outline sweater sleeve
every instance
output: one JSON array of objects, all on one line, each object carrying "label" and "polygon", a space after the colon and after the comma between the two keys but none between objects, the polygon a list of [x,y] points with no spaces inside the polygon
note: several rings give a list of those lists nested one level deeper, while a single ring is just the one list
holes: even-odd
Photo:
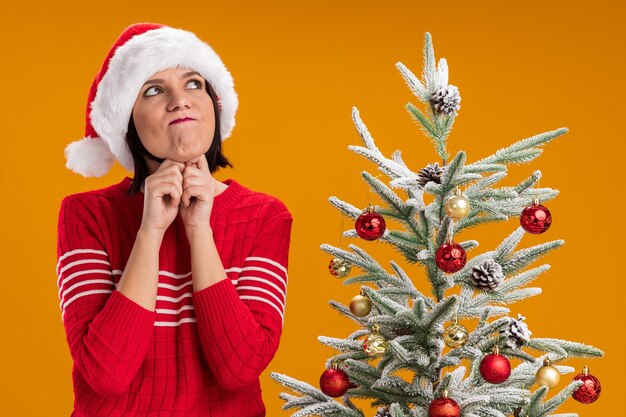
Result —
[{"label": "sweater sleeve", "polygon": [[75,366],[95,392],[105,395],[118,395],[126,392],[137,373],[145,357],[154,328],[156,312],[146,309],[115,290],[114,272],[121,275],[121,271],[113,271],[104,244],[95,211],[71,196],[62,200],[58,223],[57,258],[57,282],[60,307],[68,345]]},{"label": "sweater sleeve", "polygon": [[286,300],[288,258],[292,220],[292,216],[286,208],[260,226],[251,252],[244,262],[236,286],[228,278],[192,294],[200,340],[205,358],[210,369],[219,382],[221,387],[227,390],[239,390],[257,381],[277,351],[281,334]]}]

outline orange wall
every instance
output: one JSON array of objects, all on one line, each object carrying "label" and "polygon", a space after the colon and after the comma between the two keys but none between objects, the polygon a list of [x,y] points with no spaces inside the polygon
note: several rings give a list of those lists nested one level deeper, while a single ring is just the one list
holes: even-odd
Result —
[{"label": "orange wall", "polygon": [[[624,30],[622,1],[566,1],[544,2],[389,2],[371,1],[264,2],[264,6],[235,2],[117,2],[89,4],[15,2],[4,6],[0,23],[3,57],[1,76],[3,231],[1,239],[4,268],[2,316],[0,407],[6,416],[69,416],[72,407],[71,362],[60,317],[55,276],[56,224],[60,200],[64,195],[114,184],[127,173],[118,165],[103,179],[85,179],[64,169],[63,148],[83,135],[86,92],[111,43],[128,24],[139,21],[155,21],[191,30],[213,45],[232,72],[241,103],[233,136],[225,142],[225,150],[236,169],[218,173],[218,179],[234,178],[250,188],[276,195],[287,204],[294,216],[290,264],[289,299],[281,348],[261,380],[269,416],[287,416],[278,397],[281,387],[267,376],[273,370],[316,384],[331,350],[316,342],[317,335],[345,337],[356,328],[327,305],[328,298],[348,302],[359,288],[343,286],[326,272],[330,257],[318,248],[321,243],[339,244],[340,214],[326,201],[331,194],[363,208],[367,203],[366,188],[358,173],[365,169],[377,175],[374,165],[347,150],[348,145],[361,143],[349,115],[355,105],[385,155],[401,148],[405,161],[415,170],[438,159],[429,141],[422,136],[404,109],[405,102],[415,101],[393,65],[398,60],[420,73],[423,32],[432,32],[437,57],[446,57],[450,66],[450,82],[460,88],[462,105],[449,145],[452,152],[465,149],[471,162],[519,139],[563,126],[570,127],[570,133],[545,147],[545,154],[530,165],[514,166],[504,184],[511,184],[538,168],[545,173],[540,185],[560,189],[560,196],[549,203],[555,221],[547,235],[525,237],[522,246],[562,237],[567,244],[546,259],[553,268],[535,282],[545,290],[542,295],[512,306],[512,314],[523,313],[534,336],[582,341],[605,349],[605,359],[567,361],[578,370],[585,362],[604,384],[601,400],[585,407],[570,399],[558,412],[579,412],[583,416],[615,415],[622,389],[617,377],[624,373],[620,306],[625,290],[621,244],[624,228],[622,212],[612,212],[625,202],[619,183],[624,149]],[[482,250],[490,250],[516,227],[516,218],[506,223],[464,231],[462,238],[479,240]],[[399,259],[391,249],[375,242],[353,241],[389,267],[388,259]],[[422,269],[405,266],[419,286],[426,288]]]}]

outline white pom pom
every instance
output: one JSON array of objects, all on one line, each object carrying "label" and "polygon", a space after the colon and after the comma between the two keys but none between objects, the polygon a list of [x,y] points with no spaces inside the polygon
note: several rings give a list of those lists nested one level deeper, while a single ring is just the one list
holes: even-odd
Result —
[{"label": "white pom pom", "polygon": [[94,138],[86,137],[78,141],[73,142],[66,146],[65,150],[66,164],[67,168],[85,177],[101,177],[109,171],[115,160],[114,156],[111,152],[108,145],[100,138]]}]

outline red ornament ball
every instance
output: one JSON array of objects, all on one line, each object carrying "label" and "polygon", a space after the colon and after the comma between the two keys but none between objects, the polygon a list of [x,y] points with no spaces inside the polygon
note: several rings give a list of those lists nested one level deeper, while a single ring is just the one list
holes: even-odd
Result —
[{"label": "red ornament ball", "polygon": [[551,212],[546,207],[535,202],[535,204],[525,207],[520,216],[520,221],[521,225],[528,233],[535,234],[541,234],[548,230],[552,222]]},{"label": "red ornament ball", "polygon": [[429,417],[460,417],[461,412],[460,408],[458,404],[455,400],[445,397],[437,398],[432,401],[429,407],[428,413]]},{"label": "red ornament ball", "polygon": [[349,388],[351,388],[351,383],[346,372],[340,369],[335,369],[331,368],[324,371],[320,378],[320,388],[324,394],[333,397],[340,397],[344,395]]},{"label": "red ornament ball", "polygon": [[466,265],[466,252],[459,244],[453,243],[445,243],[436,251],[435,258],[436,264],[438,268],[447,273],[452,273],[460,270]]},{"label": "red ornament ball", "polygon": [[589,368],[585,367],[582,374],[577,375],[574,379],[574,381],[579,380],[583,381],[583,385],[573,392],[572,397],[576,400],[584,404],[588,404],[593,402],[597,400],[600,395],[601,391],[601,385],[599,380],[594,376],[588,373],[588,369]]},{"label": "red ornament ball", "polygon": [[497,351],[484,357],[480,364],[480,372],[483,379],[490,383],[497,384],[501,383],[507,380],[511,373],[511,366],[507,357],[498,353]]},{"label": "red ornament ball", "polygon": [[373,206],[369,205],[367,210],[358,217],[355,224],[355,229],[357,233],[362,239],[370,241],[380,238],[384,233],[386,229],[386,224],[383,216],[373,210]]}]

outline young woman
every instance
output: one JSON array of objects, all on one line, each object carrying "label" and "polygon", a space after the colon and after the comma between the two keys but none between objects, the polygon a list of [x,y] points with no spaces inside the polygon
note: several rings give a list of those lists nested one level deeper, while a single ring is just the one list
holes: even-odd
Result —
[{"label": "young woman", "polygon": [[144,23],[129,26],[113,45],[93,83],[88,97],[86,137],[66,147],[67,168],[84,176],[103,176],[116,160],[135,175],[106,188],[66,196],[61,203],[58,227],[58,285],[62,317],[73,362],[74,416],[202,416],[247,417],[266,415],[258,379],[278,348],[284,316],[292,216],[286,206],[275,197],[248,189],[231,178],[219,183],[211,174],[221,167],[232,166],[221,152],[221,142],[231,134],[238,102],[231,75],[213,49],[190,32],[161,25]]}]

